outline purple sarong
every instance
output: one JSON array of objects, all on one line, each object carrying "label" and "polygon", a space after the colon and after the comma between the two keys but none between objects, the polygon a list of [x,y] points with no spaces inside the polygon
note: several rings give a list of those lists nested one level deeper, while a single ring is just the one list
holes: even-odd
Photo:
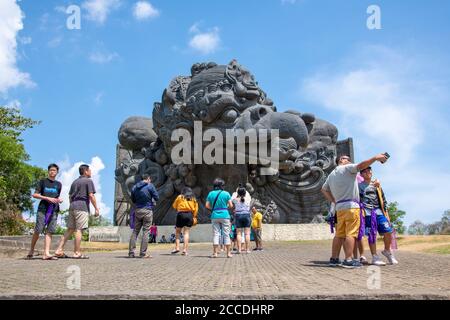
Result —
[{"label": "purple sarong", "polygon": [[377,220],[376,209],[372,209],[371,212],[371,223],[370,230],[368,236],[368,240],[369,244],[373,244],[376,242],[377,232]]},{"label": "purple sarong", "polygon": [[135,209],[133,206],[130,211],[130,228],[133,229],[135,228]]},{"label": "purple sarong", "polygon": [[47,209],[45,216],[45,226],[49,226],[48,225],[50,222],[54,212],[55,206],[53,203],[49,203]]}]

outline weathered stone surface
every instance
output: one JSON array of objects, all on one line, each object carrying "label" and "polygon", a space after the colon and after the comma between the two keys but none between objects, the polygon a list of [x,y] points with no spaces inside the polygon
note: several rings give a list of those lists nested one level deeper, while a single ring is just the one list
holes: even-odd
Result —
[{"label": "weathered stone surface", "polygon": [[[126,121],[119,132],[119,139],[122,146],[130,150],[130,155],[118,164],[116,172],[116,179],[121,185],[123,199],[129,202],[129,192],[133,184],[140,180],[143,173],[150,173],[161,196],[154,212],[154,221],[158,224],[174,225],[176,213],[170,205],[185,185],[191,187],[200,199],[199,223],[209,222],[209,211],[204,207],[205,199],[214,178],[221,177],[226,181],[226,190],[233,192],[239,183],[247,185],[253,199],[253,203],[263,214],[265,223],[308,223],[317,221],[317,217],[327,211],[328,205],[320,190],[327,176],[335,167],[336,156],[345,153],[353,157],[352,139],[338,141],[338,130],[334,125],[311,114],[293,110],[278,112],[274,103],[259,86],[254,76],[243,66],[234,60],[226,65],[219,65],[213,62],[193,64],[190,76],[179,76],[173,79],[163,93],[161,102],[155,102],[152,116],[155,135],[147,140],[139,130],[139,122],[134,118]],[[279,152],[279,169],[273,170],[268,176],[261,172],[267,166],[260,164],[250,164],[247,142],[245,154],[245,164],[236,165],[176,164],[172,161],[172,150],[178,142],[171,139],[172,132],[177,129],[185,129],[192,133],[195,123],[201,123],[203,130],[212,129],[218,130],[225,138],[227,129],[233,131],[254,129],[258,132],[265,130],[278,129],[280,138]],[[123,212],[116,217],[116,224],[121,225],[127,220]],[[186,157],[193,160],[195,150]],[[147,123],[142,122],[141,127],[150,128]],[[121,135],[126,137],[125,141],[120,140]],[[127,207],[120,201],[122,209]],[[203,149],[208,145],[203,141]],[[274,142],[269,139],[267,144]]]},{"label": "weathered stone surface", "polygon": [[126,148],[132,150],[139,150],[142,148],[149,146],[152,142],[156,141],[157,137],[155,133],[152,128],[153,123],[151,118],[132,116],[134,117],[130,117],[123,122],[119,130],[118,135],[118,139],[121,145]]}]

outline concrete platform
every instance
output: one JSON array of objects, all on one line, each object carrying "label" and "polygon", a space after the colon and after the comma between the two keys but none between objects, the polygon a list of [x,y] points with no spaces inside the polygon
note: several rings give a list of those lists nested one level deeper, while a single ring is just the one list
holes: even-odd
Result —
[{"label": "concrete platform", "polygon": [[[214,259],[209,257],[211,250],[211,244],[192,244],[188,256],[170,254],[173,245],[150,245],[149,250],[153,259],[128,259],[126,251],[104,252],[89,252],[89,260],[61,259],[54,261],[44,261],[38,258],[31,260],[6,258],[0,259],[2,270],[0,274],[0,299],[172,299],[298,299],[450,299],[450,280],[449,275],[450,255],[427,254],[400,250],[395,253],[400,262],[398,265],[381,267],[368,266],[358,269],[347,269],[328,266],[331,241],[281,242],[266,242],[265,251],[236,255],[229,259],[223,254]],[[79,287],[74,286],[78,274]]]}]

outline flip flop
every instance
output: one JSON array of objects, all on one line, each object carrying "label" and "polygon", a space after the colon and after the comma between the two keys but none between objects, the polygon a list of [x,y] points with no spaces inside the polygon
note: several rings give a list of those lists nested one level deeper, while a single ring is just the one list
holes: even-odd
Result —
[{"label": "flip flop", "polygon": [[188,253],[184,251],[183,250],[182,255],[187,256],[188,254]]},{"label": "flip flop", "polygon": [[217,254],[213,254],[209,257],[212,258],[217,258],[218,257]]},{"label": "flip flop", "polygon": [[30,255],[29,253],[26,257],[26,260],[32,260],[34,255],[32,254]]},{"label": "flip flop", "polygon": [[151,255],[147,254],[143,256],[139,256],[139,258],[144,259],[148,259],[153,258]]},{"label": "flip flop", "polygon": [[51,256],[47,257],[43,257],[43,260],[57,260],[59,259],[55,256]]},{"label": "flip flop", "polygon": [[172,254],[176,254],[180,252],[180,250],[174,250],[170,253]]},{"label": "flip flop", "polygon": [[66,259],[70,258],[69,256],[64,253],[62,254],[54,254],[54,258],[55,257],[59,259]]},{"label": "flip flop", "polygon": [[72,259],[89,259],[89,257],[85,255],[81,254],[83,255],[77,256],[72,256]]}]

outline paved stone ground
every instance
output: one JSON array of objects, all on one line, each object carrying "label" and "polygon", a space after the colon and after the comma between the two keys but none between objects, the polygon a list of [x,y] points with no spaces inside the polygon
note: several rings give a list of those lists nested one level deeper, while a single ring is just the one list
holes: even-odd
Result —
[{"label": "paved stone ground", "polygon": [[[340,299],[344,298],[439,299],[450,299],[450,256],[398,251],[396,255],[400,261],[399,265],[381,267],[381,289],[368,290],[367,283],[369,276],[367,267],[353,270],[327,267],[330,242],[268,242],[265,251],[239,255],[227,260],[223,254],[217,259],[208,258],[211,251],[210,245],[202,244],[193,244],[189,256],[170,255],[170,250],[152,249],[153,259],[127,259],[125,251],[90,253],[90,260],[61,259],[57,261],[28,260],[13,258],[0,258],[0,298],[6,299],[17,298],[44,299],[52,298],[81,299],[236,299],[240,298],[255,299]],[[81,271],[81,290],[68,290],[66,283],[69,276],[66,269],[73,264],[79,266]]]}]

